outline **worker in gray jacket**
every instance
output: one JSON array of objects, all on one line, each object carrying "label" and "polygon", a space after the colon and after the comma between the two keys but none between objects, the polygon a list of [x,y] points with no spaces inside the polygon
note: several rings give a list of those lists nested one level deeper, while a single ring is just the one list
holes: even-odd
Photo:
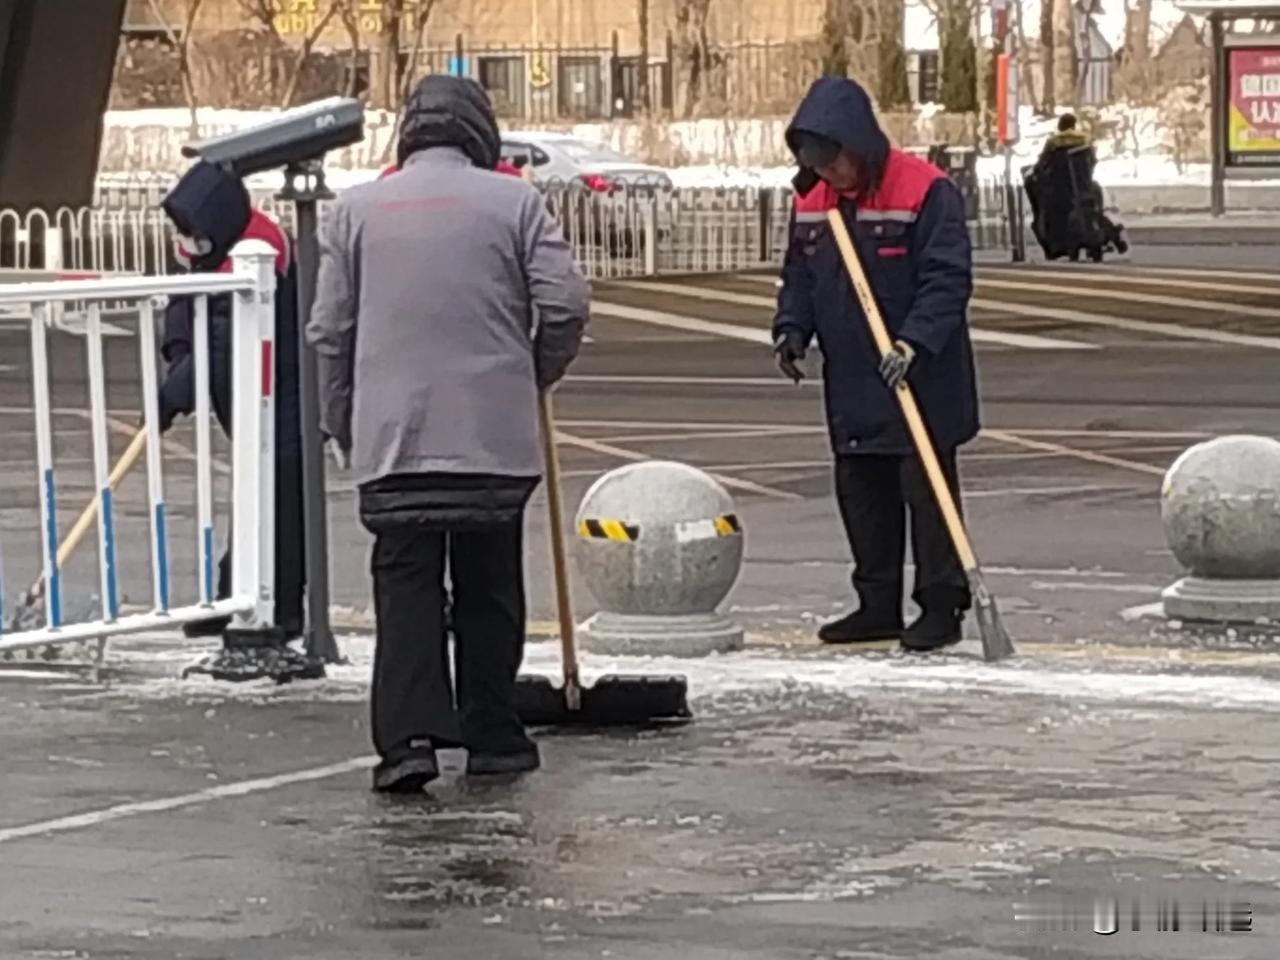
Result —
[{"label": "worker in gray jacket", "polygon": [[[534,187],[496,171],[501,141],[488,96],[473,80],[438,75],[425,78],[407,100],[398,147],[398,174],[342,192],[323,225],[317,296],[306,334],[320,361],[322,430],[358,476],[360,520],[375,537],[372,560],[378,641],[372,692],[373,740],[382,762],[374,772],[374,789],[392,792],[418,791],[438,774],[435,747],[464,746],[470,774],[523,772],[538,767],[539,755],[513,709],[514,684],[523,653],[526,623],[522,542],[524,509],[541,476],[536,398],[560,380],[579,350],[589,312],[589,289],[559,228]],[[446,625],[446,600],[451,599],[457,686],[451,680]]]}]

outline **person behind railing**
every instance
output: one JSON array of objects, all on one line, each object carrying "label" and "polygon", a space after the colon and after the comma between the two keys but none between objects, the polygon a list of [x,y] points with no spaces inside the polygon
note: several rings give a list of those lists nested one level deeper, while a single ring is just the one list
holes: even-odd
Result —
[{"label": "person behind railing", "polygon": [[[804,376],[798,365],[816,335],[823,355],[827,413],[836,466],[836,498],[856,563],[853,584],[860,604],[854,613],[820,628],[819,637],[825,643],[850,643],[901,638],[902,646],[919,651],[933,650],[960,640],[963,616],[972,603],[966,580],[893,392],[904,379],[916,393],[955,499],[959,503],[956,449],[976,436],[979,426],[978,396],[967,312],[973,281],[972,255],[962,196],[956,185],[937,167],[890,147],[867,93],[851,79],[828,77],[814,83],[785,134],[800,169],[795,181],[797,193],[773,331],[777,364],[797,382]],[[891,354],[879,356],[848,277],[828,217],[838,210],[848,226],[894,342]],[[917,600],[922,615],[904,630],[902,614],[905,523],[909,506]]]},{"label": "person behind railing", "polygon": [[[174,252],[181,267],[194,272],[229,272],[229,254],[237,242],[251,239],[265,241],[276,251],[276,314],[274,355],[275,443],[275,624],[286,641],[300,636],[304,628],[303,597],[305,583],[297,355],[296,274],[289,237],[272,219],[252,207],[246,187],[236,176],[202,160],[192,167],[165,198],[161,206],[178,233]],[[194,300],[189,297],[174,297],[166,308],[162,354],[169,367],[160,390],[161,430],[167,432],[177,417],[191,415],[196,406],[193,349]],[[209,296],[207,309],[211,405],[224,434],[231,438],[231,372],[232,307],[230,295]],[[222,635],[231,619],[218,617],[187,624],[183,630],[189,637]],[[230,594],[230,547],[219,563],[217,598],[224,599]]]},{"label": "person behind railing", "polygon": [[[458,77],[434,75],[424,79],[407,100],[396,174],[344,191],[331,207],[323,226],[317,296],[306,334],[318,353],[322,427],[337,457],[357,474],[361,523],[374,535],[372,566],[377,637],[372,694],[372,738],[381,760],[372,777],[376,791],[415,792],[439,775],[436,748],[465,746],[470,774],[516,773],[535,769],[541,761],[514,708],[515,679],[523,656],[526,608],[522,547],[524,511],[541,475],[538,435],[537,394],[561,380],[579,350],[589,311],[589,291],[565,240],[533,186],[496,173],[501,141],[488,97],[476,82]],[[452,594],[457,678],[451,677],[445,615],[447,571]]]}]

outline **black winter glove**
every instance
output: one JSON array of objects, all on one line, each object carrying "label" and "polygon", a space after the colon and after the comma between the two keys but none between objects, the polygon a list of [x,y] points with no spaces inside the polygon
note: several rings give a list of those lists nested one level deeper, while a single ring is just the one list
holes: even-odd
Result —
[{"label": "black winter glove", "polygon": [[776,364],[781,372],[798,384],[805,379],[805,375],[798,365],[806,356],[806,344],[799,334],[792,332],[784,332],[777,337],[774,351]]},{"label": "black winter glove", "polygon": [[902,341],[896,341],[891,351],[885,355],[879,367],[879,374],[890,389],[896,389],[906,378],[915,358],[915,352],[911,346]]}]

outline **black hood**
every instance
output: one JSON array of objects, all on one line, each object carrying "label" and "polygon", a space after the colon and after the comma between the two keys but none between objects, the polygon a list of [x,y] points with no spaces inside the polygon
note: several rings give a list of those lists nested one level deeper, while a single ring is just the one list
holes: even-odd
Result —
[{"label": "black hood", "polygon": [[477,167],[493,170],[500,159],[500,134],[490,101],[483,88],[473,80],[449,75],[430,75],[421,80],[406,102],[398,146],[398,162],[402,165],[413,154],[426,149],[449,146],[462,149]]},{"label": "black hood", "polygon": [[251,201],[247,190],[239,178],[219,166],[200,161],[187,172],[163,201],[162,207],[179,232],[185,235],[208,240],[213,249],[191,260],[193,270],[216,270],[223,262],[248,225],[251,214]]},{"label": "black hood", "polygon": [[[889,140],[879,125],[871,99],[863,88],[852,80],[841,77],[824,77],[814,83],[804,98],[786,132],[786,141],[794,156],[804,140],[806,134],[836,143],[862,160],[877,180],[884,167],[890,148]],[[802,165],[801,176],[814,177],[813,172]]]}]

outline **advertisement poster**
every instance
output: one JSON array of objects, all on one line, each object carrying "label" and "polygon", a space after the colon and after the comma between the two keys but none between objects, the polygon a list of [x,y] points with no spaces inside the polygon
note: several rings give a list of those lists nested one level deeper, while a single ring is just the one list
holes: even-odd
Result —
[{"label": "advertisement poster", "polygon": [[1235,165],[1280,165],[1280,46],[1270,47],[1235,47],[1227,50],[1227,87],[1228,91],[1227,148],[1229,162]]}]

